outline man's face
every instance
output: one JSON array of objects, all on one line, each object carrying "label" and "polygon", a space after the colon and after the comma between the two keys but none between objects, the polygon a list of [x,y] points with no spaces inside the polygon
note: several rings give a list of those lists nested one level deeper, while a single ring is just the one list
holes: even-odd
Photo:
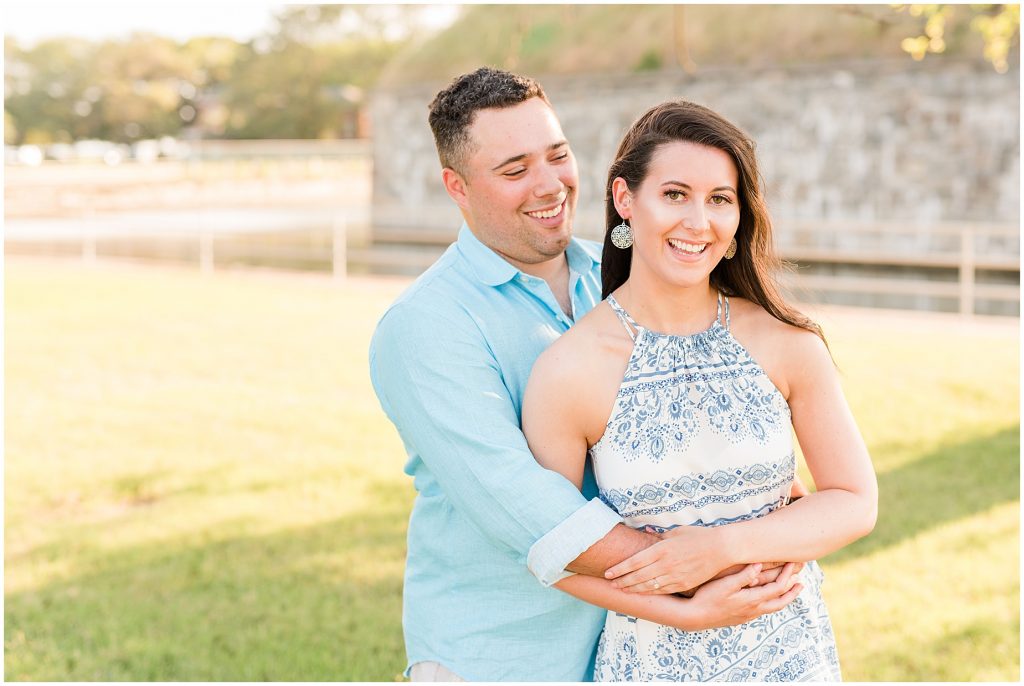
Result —
[{"label": "man's face", "polygon": [[459,203],[474,234],[485,244],[521,268],[546,262],[562,255],[569,242],[577,199],[578,175],[576,162],[552,109],[539,98],[532,98],[513,107],[478,111],[470,128],[471,147],[464,164],[465,193]]}]

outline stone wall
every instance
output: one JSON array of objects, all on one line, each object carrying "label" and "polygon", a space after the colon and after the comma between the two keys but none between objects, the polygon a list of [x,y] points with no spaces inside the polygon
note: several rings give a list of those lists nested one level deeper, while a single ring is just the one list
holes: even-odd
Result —
[{"label": "stone wall", "polygon": [[[675,72],[616,75],[538,76],[553,103],[578,159],[581,182],[576,234],[594,239],[603,233],[603,193],[606,169],[623,132],[640,113],[663,100],[682,97],[714,108],[746,130],[756,141],[780,244],[785,244],[790,226],[813,224],[892,226],[928,233],[928,226],[953,223],[1011,226],[1019,225],[1019,70],[997,75],[987,63],[929,58],[920,64],[906,59],[764,69],[738,68],[702,69],[694,75]],[[371,105],[374,140],[373,226],[454,231],[462,219],[441,186],[439,166],[427,122],[427,105],[444,83],[433,83],[374,94]],[[1019,237],[989,248],[1019,252]]]}]

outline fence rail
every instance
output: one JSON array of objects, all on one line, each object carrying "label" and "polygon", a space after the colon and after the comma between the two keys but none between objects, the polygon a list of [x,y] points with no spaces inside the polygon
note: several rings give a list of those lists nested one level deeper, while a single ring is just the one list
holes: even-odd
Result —
[{"label": "fence rail", "polygon": [[[1006,305],[1020,302],[1019,232],[1008,226],[940,226],[935,232],[897,231],[892,227],[873,230],[885,240],[874,245],[849,240],[850,235],[865,236],[873,231],[819,225],[812,234],[817,245],[800,244],[800,232],[787,232],[779,249],[780,257],[797,266],[796,272],[783,276],[782,285],[802,297],[827,301],[835,295],[922,297],[954,301],[960,314],[976,314],[980,300],[1003,304],[1001,311],[1012,313]],[[207,273],[222,266],[253,265],[291,269],[329,271],[341,279],[351,270],[417,274],[431,264],[455,237],[454,232],[393,229],[374,231],[375,241],[370,247],[348,249],[348,233],[352,222],[340,213],[331,224],[299,231],[267,231],[249,234],[208,232],[98,237],[91,233],[72,239],[41,241],[5,240],[8,254],[75,255],[90,263],[102,259],[127,258],[191,262]],[[908,241],[909,235],[923,245],[944,243],[939,250],[896,250],[891,247]],[[1004,252],[993,252],[993,247],[1002,247]]]}]

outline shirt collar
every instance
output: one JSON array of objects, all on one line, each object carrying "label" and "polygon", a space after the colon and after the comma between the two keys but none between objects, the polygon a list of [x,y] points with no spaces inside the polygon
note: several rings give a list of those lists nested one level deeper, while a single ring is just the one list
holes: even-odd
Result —
[{"label": "shirt collar", "polygon": [[[522,272],[478,239],[464,222],[457,237],[457,247],[478,279],[483,283],[490,286],[498,286],[511,280]],[[592,248],[572,238],[566,250],[567,261],[571,270],[580,274],[586,274],[601,260],[597,252],[599,245]]]},{"label": "shirt collar", "polygon": [[458,234],[457,247],[479,280],[486,285],[495,286],[508,282],[518,274],[519,270],[483,243],[473,233],[464,222]]}]

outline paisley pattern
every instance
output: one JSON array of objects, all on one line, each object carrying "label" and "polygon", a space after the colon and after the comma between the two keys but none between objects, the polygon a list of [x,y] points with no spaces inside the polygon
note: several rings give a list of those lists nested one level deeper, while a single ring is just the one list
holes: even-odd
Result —
[{"label": "paisley pattern", "polygon": [[[684,474],[673,482],[645,483],[626,488],[601,489],[599,494],[603,501],[624,517],[660,514],[666,512],[677,512],[685,508],[701,508],[712,503],[733,502],[765,493],[774,493],[788,487],[794,477],[796,463],[794,453],[790,453],[781,460],[764,463],[757,463],[728,471],[719,469],[712,473],[694,474]],[[687,523],[709,525],[703,519]]]},{"label": "paisley pattern", "polygon": [[790,425],[790,414],[788,406],[761,369],[731,335],[717,323],[710,330],[691,336],[661,336],[645,330],[646,339],[656,335],[659,344],[635,348],[617,399],[615,411],[599,444],[608,442],[621,460],[631,462],[641,457],[657,463],[668,453],[685,450],[703,425],[736,444],[751,438],[760,445],[767,444],[773,432]]},{"label": "paisley pattern", "polygon": [[[691,336],[669,336],[638,327],[611,296],[607,300],[630,330],[636,330],[634,348],[603,437],[590,451],[602,498],[633,527],[651,526],[661,531],[683,525],[716,526],[763,516],[785,504],[794,477],[795,462],[790,411],[784,399],[762,369],[728,331],[728,300],[720,300],[718,317],[708,330]],[[609,611],[598,648],[595,681],[837,681],[841,678],[831,625],[821,594],[823,574],[813,561],[800,573],[804,590],[787,608],[738,626],[688,632]]]}]

